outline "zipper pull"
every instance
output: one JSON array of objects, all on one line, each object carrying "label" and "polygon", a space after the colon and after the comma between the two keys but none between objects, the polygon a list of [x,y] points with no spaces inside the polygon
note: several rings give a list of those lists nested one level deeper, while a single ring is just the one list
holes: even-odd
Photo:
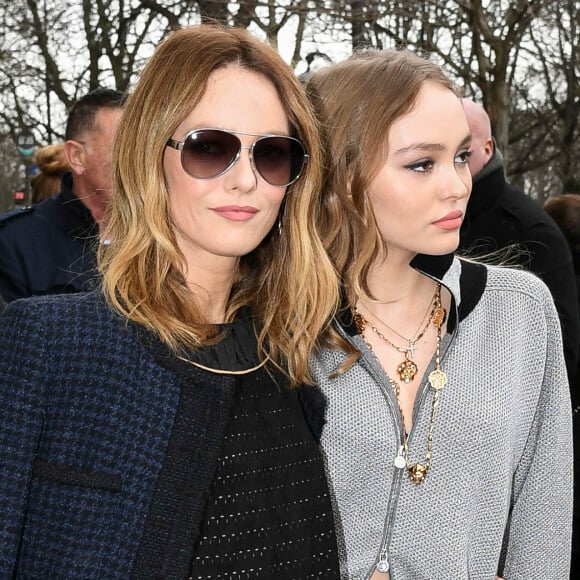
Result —
[{"label": "zipper pull", "polygon": [[394,464],[396,468],[401,469],[405,467],[406,467],[406,461],[403,452],[403,446],[402,444],[399,448],[398,452],[394,460]]},{"label": "zipper pull", "polygon": [[382,556],[378,563],[376,565],[376,570],[379,572],[383,573],[387,573],[388,572],[390,567],[388,561],[386,560],[386,556]]}]

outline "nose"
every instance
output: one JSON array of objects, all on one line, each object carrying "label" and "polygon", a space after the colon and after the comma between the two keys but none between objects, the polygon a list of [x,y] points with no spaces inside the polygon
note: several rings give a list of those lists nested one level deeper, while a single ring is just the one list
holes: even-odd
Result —
[{"label": "nose", "polygon": [[458,166],[454,163],[446,172],[446,178],[444,188],[446,197],[458,198],[459,199],[470,195],[472,186],[472,178],[470,170],[466,162]]},{"label": "nose", "polygon": [[242,146],[239,153],[237,160],[228,172],[224,176],[227,181],[227,185],[229,189],[236,189],[245,192],[253,191],[256,187],[258,178],[256,171],[250,156],[250,152],[251,146]]}]

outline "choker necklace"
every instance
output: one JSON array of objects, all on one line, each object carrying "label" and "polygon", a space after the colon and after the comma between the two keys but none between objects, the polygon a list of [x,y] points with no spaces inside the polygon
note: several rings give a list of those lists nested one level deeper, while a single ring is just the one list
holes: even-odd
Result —
[{"label": "choker necklace", "polygon": [[[406,467],[411,483],[421,484],[425,479],[429,470],[432,456],[433,435],[440,392],[448,381],[446,374],[441,370],[440,361],[441,328],[446,316],[446,312],[440,302],[440,285],[438,285],[432,313],[429,319],[435,326],[437,330],[435,360],[435,369],[429,374],[428,381],[434,392],[432,403],[430,420],[427,433],[427,447],[424,464],[418,463],[410,465],[409,460],[408,435],[404,426],[405,421],[400,399],[400,384],[386,376],[394,390],[403,426],[403,437],[402,456],[398,455],[395,459],[395,466],[399,468]],[[368,323],[355,309],[354,314],[357,331],[373,355],[376,357],[371,345],[364,335],[364,330]]]},{"label": "choker necklace", "polygon": [[216,374],[225,375],[242,375],[251,373],[261,368],[268,362],[269,358],[263,360],[253,367],[246,369],[236,371],[234,370],[225,370],[206,366],[200,363],[187,359],[187,358],[176,355],[178,359],[189,364],[208,372]]},{"label": "choker necklace", "polygon": [[[360,314],[357,308],[354,309],[354,320],[360,335],[361,333],[360,328],[368,327],[384,341],[399,352],[404,354],[404,360],[397,367],[397,372],[401,381],[408,383],[413,380],[418,371],[416,363],[412,360],[415,355],[415,350],[417,342],[423,337],[431,322],[438,304],[440,305],[440,298],[441,284],[437,284],[435,292],[419,325],[420,329],[424,317],[428,316],[425,325],[420,332],[417,328],[418,333],[413,340],[406,338],[388,325],[368,308],[369,312],[387,328],[398,336],[404,339],[408,343],[406,348],[399,347]],[[428,315],[430,306],[432,305],[431,313]]]}]

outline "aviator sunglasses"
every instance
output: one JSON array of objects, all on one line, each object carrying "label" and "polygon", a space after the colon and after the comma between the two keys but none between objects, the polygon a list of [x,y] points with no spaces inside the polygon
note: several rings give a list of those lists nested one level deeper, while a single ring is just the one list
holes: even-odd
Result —
[{"label": "aviator sunglasses", "polygon": [[[166,145],[181,151],[181,163],[184,171],[194,178],[202,180],[209,180],[225,174],[239,160],[242,149],[248,149],[251,163],[254,168],[267,183],[279,187],[285,187],[293,183],[299,178],[308,156],[301,141],[290,136],[271,134],[260,134],[236,132],[210,128],[200,128],[187,133],[183,141],[169,139]],[[259,137],[251,146],[243,146],[237,135]]]}]

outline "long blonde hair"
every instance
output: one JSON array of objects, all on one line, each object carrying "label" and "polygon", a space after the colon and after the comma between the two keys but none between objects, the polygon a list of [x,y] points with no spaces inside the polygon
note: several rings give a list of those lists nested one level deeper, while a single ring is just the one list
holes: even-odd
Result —
[{"label": "long blonde hair", "polygon": [[432,81],[458,94],[453,83],[434,62],[405,50],[382,50],[366,49],[339,63],[327,66],[308,76],[307,91],[314,104],[323,127],[328,157],[327,177],[325,188],[327,195],[320,226],[327,249],[341,277],[350,306],[354,305],[358,296],[370,296],[366,277],[374,259],[386,252],[366,190],[385,162],[388,150],[388,134],[393,123],[413,108],[424,81]]},{"label": "long blonde hair", "polygon": [[276,227],[254,251],[242,258],[226,312],[227,320],[233,320],[241,308],[249,306],[256,323],[260,353],[287,374],[293,386],[310,381],[308,357],[327,328],[337,307],[339,292],[337,277],[317,232],[317,224],[322,205],[322,160],[317,123],[303,89],[290,68],[274,49],[244,30],[211,25],[201,25],[178,30],[162,42],[144,69],[133,93],[128,99],[114,144],[114,189],[107,235],[113,242],[98,254],[105,295],[112,306],[128,319],[149,328],[177,353],[183,348],[199,347],[216,340],[215,329],[205,323],[194,295],[185,282],[183,271],[184,258],[177,245],[170,210],[162,160],[166,141],[203,96],[209,75],[215,70],[233,63],[266,76],[276,87],[294,132],[303,142],[310,156],[301,178],[288,188],[281,214],[280,234]]}]

